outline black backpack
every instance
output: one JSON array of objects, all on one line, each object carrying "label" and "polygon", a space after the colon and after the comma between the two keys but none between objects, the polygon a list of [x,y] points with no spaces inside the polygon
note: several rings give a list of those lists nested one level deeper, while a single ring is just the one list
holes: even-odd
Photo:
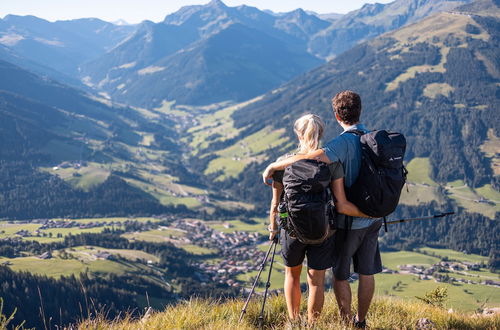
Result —
[{"label": "black backpack", "polygon": [[402,189],[406,181],[407,171],[403,164],[403,160],[406,148],[406,139],[402,134],[383,130],[379,130],[366,133],[357,130],[347,131],[360,136],[362,159],[359,175],[353,185],[346,189],[346,196],[348,200],[354,204],[364,213],[372,217],[385,217],[394,211],[398,205]]},{"label": "black backpack", "polygon": [[319,244],[331,236],[330,225],[331,199],[329,189],[332,176],[329,166],[325,163],[314,160],[304,159],[296,162],[290,165],[285,169],[283,178],[284,192],[284,201],[288,215],[285,229],[291,236],[296,238],[301,242],[305,244]]}]

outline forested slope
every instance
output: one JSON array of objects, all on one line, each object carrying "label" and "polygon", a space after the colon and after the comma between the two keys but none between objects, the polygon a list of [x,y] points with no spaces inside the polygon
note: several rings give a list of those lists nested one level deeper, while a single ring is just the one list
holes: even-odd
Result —
[{"label": "forested slope", "polygon": [[52,167],[64,161],[76,164],[99,161],[110,161],[115,157],[131,157],[121,146],[125,143],[138,143],[139,135],[134,136],[137,125],[155,130],[160,126],[166,144],[175,133],[168,126],[152,125],[137,112],[129,108],[108,106],[91,98],[82,92],[28,72],[7,62],[0,61],[0,112],[2,119],[0,126],[0,174],[1,179],[0,192],[3,206],[0,213],[0,217],[23,218],[52,217],[64,215],[85,216],[110,214],[147,213],[160,213],[177,209],[164,207],[156,199],[113,175],[104,180],[102,185],[90,191],[76,190],[64,181],[39,170],[41,166]]}]

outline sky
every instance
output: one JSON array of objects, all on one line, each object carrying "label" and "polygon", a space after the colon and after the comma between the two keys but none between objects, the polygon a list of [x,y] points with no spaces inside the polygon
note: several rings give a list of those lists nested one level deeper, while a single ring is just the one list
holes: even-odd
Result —
[{"label": "sky", "polygon": [[[207,4],[209,0],[87,0],[0,0],[0,17],[10,14],[23,15],[32,15],[52,21],[89,17],[96,17],[108,21],[116,21],[121,18],[130,23],[137,23],[147,19],[156,22],[162,21],[166,15],[176,11],[183,6],[197,4]],[[375,1],[363,0],[245,0],[221,0],[228,6],[238,6],[243,4],[256,7],[262,10],[269,9],[275,12],[285,12],[300,8],[321,13],[346,13],[352,10],[358,9],[365,3],[387,3],[395,0],[381,0]]]}]

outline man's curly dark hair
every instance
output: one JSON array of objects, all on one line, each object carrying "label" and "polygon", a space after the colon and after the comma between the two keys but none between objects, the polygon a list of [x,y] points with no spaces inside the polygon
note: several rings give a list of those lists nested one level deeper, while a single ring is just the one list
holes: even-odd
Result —
[{"label": "man's curly dark hair", "polygon": [[340,118],[343,123],[350,125],[356,124],[359,120],[362,108],[360,96],[356,93],[350,90],[346,90],[339,93],[332,99],[332,105],[334,112],[336,112]]}]

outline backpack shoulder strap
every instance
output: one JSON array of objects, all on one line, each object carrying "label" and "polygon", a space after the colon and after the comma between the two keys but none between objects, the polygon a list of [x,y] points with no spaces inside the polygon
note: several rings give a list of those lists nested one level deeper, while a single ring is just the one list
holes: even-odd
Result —
[{"label": "backpack shoulder strap", "polygon": [[351,130],[345,131],[345,133],[349,133],[354,134],[358,136],[361,136],[365,134],[366,133],[362,131],[357,129],[353,129],[355,130]]}]

